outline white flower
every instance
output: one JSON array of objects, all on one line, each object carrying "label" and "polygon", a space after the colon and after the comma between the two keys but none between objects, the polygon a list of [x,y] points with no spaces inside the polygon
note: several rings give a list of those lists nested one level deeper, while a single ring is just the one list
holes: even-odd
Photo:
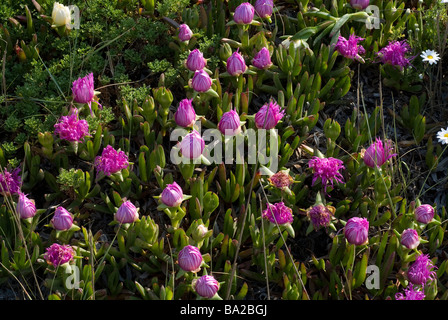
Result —
[{"label": "white flower", "polygon": [[438,53],[432,50],[427,50],[421,53],[423,54],[419,55],[423,58],[423,61],[428,61],[430,64],[431,65],[437,62],[440,58]]},{"label": "white flower", "polygon": [[71,15],[70,10],[68,6],[65,6],[57,2],[55,2],[53,8],[52,15],[53,25],[51,26],[58,27],[65,26],[68,28],[70,28],[71,19]]},{"label": "white flower", "polygon": [[447,144],[448,142],[448,128],[446,129],[441,129],[437,134],[438,141],[443,144]]}]

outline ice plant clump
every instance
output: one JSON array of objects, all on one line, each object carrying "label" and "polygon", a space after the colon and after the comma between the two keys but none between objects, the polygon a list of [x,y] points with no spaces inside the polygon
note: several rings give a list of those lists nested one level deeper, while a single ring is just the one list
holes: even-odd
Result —
[{"label": "ice plant clump", "polygon": [[241,131],[241,127],[240,118],[237,112],[233,110],[224,113],[221,118],[218,124],[218,128],[221,133],[228,136],[233,136],[239,134]]},{"label": "ice plant clump", "polygon": [[201,136],[198,131],[194,130],[193,131],[185,136],[182,140],[180,144],[180,146],[181,154],[186,157],[190,159],[195,159],[201,156],[205,147],[205,142]]},{"label": "ice plant clump", "polygon": [[423,291],[416,290],[413,288],[413,284],[412,283],[408,285],[408,288],[404,289],[405,295],[404,295],[401,293],[396,293],[395,298],[397,300],[423,300],[425,297],[425,295]]},{"label": "ice plant clump", "polygon": [[416,230],[412,229],[408,229],[404,230],[401,236],[401,244],[405,246],[405,247],[409,249],[413,249],[417,248],[420,243],[420,239],[418,234]]},{"label": "ice plant clump", "polygon": [[179,27],[179,34],[178,36],[180,41],[189,41],[191,38],[193,34],[191,30],[187,24],[181,24]]},{"label": "ice plant clump", "polygon": [[255,11],[259,17],[263,18],[267,18],[272,16],[273,10],[274,5],[273,0],[257,0],[255,3],[254,7]]},{"label": "ice plant clump", "polygon": [[277,124],[283,117],[285,113],[285,109],[280,111],[280,106],[275,102],[271,100],[270,102],[263,105],[260,109],[255,115],[255,124],[258,129],[264,129],[269,130],[274,128]]},{"label": "ice plant clump", "polygon": [[205,58],[203,57],[203,53],[197,49],[193,49],[195,50],[191,51],[187,58],[186,62],[186,66],[189,70],[195,72],[193,71],[201,70],[206,66],[207,62]]},{"label": "ice plant clump", "polygon": [[234,21],[238,24],[250,24],[253,20],[255,12],[255,8],[248,2],[244,2],[235,9],[234,15],[233,17]]},{"label": "ice plant clump", "polygon": [[363,10],[369,6],[369,0],[351,0],[350,3],[351,6],[355,9],[359,10]]},{"label": "ice plant clump", "polygon": [[93,115],[91,104],[95,97],[94,82],[93,73],[91,73],[82,78],[79,78],[73,82],[72,90],[73,96],[74,101],[78,103],[88,104],[90,109],[91,115]]},{"label": "ice plant clump", "polygon": [[364,40],[364,38],[359,37],[353,34],[351,34],[348,40],[344,37],[340,35],[339,36],[338,41],[336,44],[335,49],[343,56],[350,59],[355,59],[361,62],[364,62],[363,58],[359,55],[365,53],[365,49],[360,45],[358,45],[358,42]]},{"label": "ice plant clump", "polygon": [[79,120],[78,115],[78,110],[75,108],[73,108],[71,114],[67,116],[62,116],[58,123],[54,124],[55,132],[61,139],[73,142],[78,142],[82,140],[86,136],[89,134],[89,128],[88,124],[86,120]]},{"label": "ice plant clump", "polygon": [[102,155],[95,158],[94,164],[98,172],[102,172],[108,176],[128,167],[129,164],[127,155],[123,151],[119,151],[115,150],[112,146],[108,145],[107,147],[102,150]]},{"label": "ice plant clump", "polygon": [[194,124],[196,120],[196,113],[194,108],[192,105],[192,99],[184,99],[180,101],[179,106],[177,110],[174,115],[175,120],[176,124],[182,127],[192,127]]},{"label": "ice plant clump", "polygon": [[52,26],[55,27],[60,27],[65,26],[68,28],[70,28],[71,19],[71,15],[69,7],[59,3],[60,2],[55,2],[53,6],[52,15]]},{"label": "ice plant clump", "polygon": [[283,202],[278,202],[280,203],[272,204],[268,204],[267,209],[263,211],[262,216],[262,217],[267,219],[274,224],[278,224],[281,225],[291,223],[293,222],[293,216],[292,209],[286,206]]},{"label": "ice plant clump", "polygon": [[183,191],[181,187],[175,182],[171,183],[173,184],[167,184],[164,190],[162,191],[161,198],[162,203],[169,207],[177,207],[182,203],[183,197]]},{"label": "ice plant clump", "polygon": [[313,207],[308,211],[308,215],[314,228],[316,230],[322,227],[328,227],[330,224],[333,213],[329,208],[323,205],[317,205]]},{"label": "ice plant clump", "polygon": [[20,192],[22,183],[21,176],[20,178],[19,174],[21,170],[17,167],[11,172],[7,171],[9,170],[4,169],[2,173],[0,173],[0,194],[7,196],[8,195],[18,194]]},{"label": "ice plant clump", "polygon": [[429,259],[429,255],[422,254],[417,257],[415,261],[409,268],[407,272],[407,277],[409,281],[413,284],[418,285],[425,285],[427,281],[436,279],[436,272],[432,270],[435,268],[433,262]]},{"label": "ice plant clump", "polygon": [[365,164],[369,167],[374,168],[375,166],[380,167],[385,163],[391,158],[397,155],[397,154],[393,152],[392,142],[390,140],[386,140],[384,144],[378,137],[374,143],[373,142],[365,152],[363,158]]},{"label": "ice plant clump", "polygon": [[17,212],[19,215],[21,219],[26,219],[31,218],[35,216],[37,209],[36,211],[35,201],[28,198],[24,193],[20,192],[19,193],[19,197],[16,208]]},{"label": "ice plant clump", "polygon": [[190,245],[186,245],[182,250],[181,249],[178,255],[178,261],[179,265],[184,271],[191,272],[198,272],[202,263],[203,259],[199,249],[196,247]]},{"label": "ice plant clump", "polygon": [[73,224],[73,217],[71,213],[69,212],[64,208],[60,206],[58,207],[57,207],[55,211],[54,216],[51,221],[52,224],[55,229],[61,231],[67,230],[71,228]]},{"label": "ice plant clump", "polygon": [[269,177],[268,180],[271,184],[277,188],[282,189],[287,188],[293,183],[293,179],[287,172],[282,170]]},{"label": "ice plant clump", "polygon": [[212,276],[208,275],[204,275],[198,279],[195,283],[194,286],[195,290],[201,297],[208,298],[212,298],[218,292],[219,288],[219,282]]},{"label": "ice plant clump", "polygon": [[115,219],[120,223],[122,224],[131,223],[135,222],[138,218],[139,216],[138,211],[134,204],[133,205],[131,201],[126,201],[121,204],[115,215]]},{"label": "ice plant clump", "polygon": [[237,51],[232,54],[227,60],[227,65],[226,65],[228,73],[233,76],[238,76],[246,71],[247,67],[244,58],[238,53],[239,49],[237,49]]},{"label": "ice plant clump", "polygon": [[387,46],[381,49],[377,54],[383,64],[389,64],[393,66],[398,66],[401,70],[410,64],[410,60],[404,56],[408,53],[411,49],[408,43],[404,40],[402,41],[394,41],[390,42]]},{"label": "ice plant clump", "polygon": [[417,207],[414,212],[414,215],[417,221],[424,224],[427,224],[433,220],[435,214],[435,210],[432,206],[427,204],[424,204]]},{"label": "ice plant clump", "polygon": [[368,243],[368,237],[369,223],[366,218],[352,217],[354,218],[349,219],[346,224],[344,229],[344,233],[347,240],[350,244],[358,245],[362,245]]},{"label": "ice plant clump", "polygon": [[332,157],[326,158],[320,158],[315,156],[309,160],[309,167],[313,170],[314,174],[312,182],[313,187],[320,177],[325,194],[326,192],[328,184],[329,185],[333,186],[334,181],[341,183],[343,183],[343,177],[339,170],[345,168],[343,165],[343,161]]},{"label": "ice plant clump", "polygon": [[211,87],[212,83],[212,79],[210,77],[207,72],[201,69],[196,71],[191,81],[192,88],[196,91],[199,92],[204,92],[208,91]]},{"label": "ice plant clump", "polygon": [[74,255],[74,251],[72,247],[69,245],[60,245],[54,242],[51,246],[46,249],[46,253],[44,254],[44,258],[47,262],[52,264],[53,266],[57,267],[68,262],[72,260]]},{"label": "ice plant clump", "polygon": [[265,47],[263,47],[255,56],[252,60],[252,65],[259,69],[267,69],[272,66],[272,64],[269,50]]}]

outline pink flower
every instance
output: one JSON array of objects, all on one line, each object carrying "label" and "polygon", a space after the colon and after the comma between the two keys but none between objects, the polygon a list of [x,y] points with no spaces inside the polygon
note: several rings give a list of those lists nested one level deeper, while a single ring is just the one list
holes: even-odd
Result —
[{"label": "pink flower", "polygon": [[107,147],[102,150],[102,155],[95,158],[94,164],[98,172],[103,172],[103,173],[108,176],[121,170],[127,168],[129,164],[127,155],[123,151],[119,151],[115,150],[112,146],[108,145]]},{"label": "pink flower", "polygon": [[211,87],[212,83],[212,80],[206,71],[202,70],[196,70],[191,83],[194,90],[198,92],[204,92],[208,91]]},{"label": "pink flower", "polygon": [[195,130],[193,130],[193,131],[185,136],[182,140],[180,144],[181,154],[186,157],[190,159],[194,159],[200,157],[202,154],[205,147],[205,143],[203,139],[199,133]]},{"label": "pink flower", "polygon": [[189,70],[195,72],[193,71],[201,70],[206,66],[207,62],[205,58],[203,56],[202,52],[197,49],[193,49],[195,50],[191,51],[187,58],[186,63],[186,65]]},{"label": "pink flower", "polygon": [[267,18],[271,16],[273,12],[273,8],[274,4],[273,5],[273,0],[257,0],[255,3],[254,8],[256,13],[262,18]]},{"label": "pink flower", "polygon": [[239,116],[237,112],[233,110],[231,110],[223,114],[218,124],[218,128],[222,134],[229,136],[233,136],[241,132],[241,127],[240,120]]},{"label": "pink flower", "polygon": [[17,194],[20,192],[22,183],[21,177],[19,175],[21,169],[18,167],[11,172],[7,171],[9,170],[3,169],[3,173],[0,173],[0,194],[1,194],[5,196],[10,195]]},{"label": "pink flower", "polygon": [[79,78],[73,82],[72,90],[74,101],[78,103],[88,104],[92,115],[93,113],[91,106],[92,101],[94,101],[94,94],[95,96],[94,87],[94,82],[93,73],[91,73],[82,78]]},{"label": "pink flower", "polygon": [[179,266],[185,271],[190,272],[198,272],[200,269],[203,259],[199,249],[196,247],[189,245],[187,245],[179,252],[178,256],[178,260]]},{"label": "pink flower", "polygon": [[406,58],[405,54],[409,52],[411,49],[408,43],[404,40],[402,41],[395,41],[389,42],[388,46],[387,46],[380,50],[377,54],[383,64],[389,64],[393,66],[398,66],[401,70],[410,64],[410,59]]},{"label": "pink flower", "polygon": [[417,257],[415,261],[409,268],[407,272],[407,276],[409,281],[413,284],[418,285],[425,285],[428,280],[435,280],[437,276],[435,271],[433,271],[434,266],[433,262],[429,259],[429,255],[422,254]]},{"label": "pink flower", "polygon": [[322,227],[328,227],[330,224],[333,213],[330,209],[323,205],[317,205],[313,207],[308,211],[308,215],[311,221],[311,222],[316,230]]},{"label": "pink flower", "polygon": [[363,10],[369,6],[369,0],[351,0],[350,3],[351,6],[355,9],[359,10]]},{"label": "pink flower", "polygon": [[368,243],[368,237],[369,223],[366,218],[352,217],[354,218],[349,219],[346,224],[344,229],[344,233],[347,240],[350,244],[358,245],[362,245]]},{"label": "pink flower", "polygon": [[64,208],[60,206],[58,207],[57,207],[55,211],[54,216],[51,221],[52,224],[55,229],[61,231],[67,230],[71,228],[73,224],[73,217],[71,213],[69,212]]},{"label": "pink flower", "polygon": [[255,56],[252,60],[252,64],[259,69],[267,69],[272,66],[272,64],[269,50],[265,47],[263,47]]},{"label": "pink flower", "polygon": [[271,184],[277,188],[282,189],[287,188],[292,184],[293,180],[292,178],[287,172],[283,171],[279,171],[270,177],[268,180]]},{"label": "pink flower", "polygon": [[175,120],[176,124],[182,127],[192,127],[194,124],[196,120],[196,115],[194,107],[192,105],[192,99],[184,99],[180,101],[179,106],[177,110],[174,115]]},{"label": "pink flower", "polygon": [[413,249],[417,248],[420,243],[420,239],[418,234],[416,230],[412,229],[408,229],[404,230],[401,236],[401,244],[405,246],[405,247],[409,249]]},{"label": "pink flower", "polygon": [[191,30],[187,24],[181,24],[179,27],[179,34],[178,36],[180,41],[189,41],[191,38],[193,34]]},{"label": "pink flower", "polygon": [[348,40],[342,36],[339,36],[338,41],[336,44],[335,49],[342,55],[347,58],[354,59],[363,62],[363,60],[360,55],[361,54],[365,53],[365,49],[360,45],[356,44],[360,41],[364,40],[363,38],[356,36],[353,34],[351,34]]},{"label": "pink flower", "polygon": [[183,199],[183,191],[181,187],[175,182],[172,183],[174,184],[167,184],[164,190],[162,191],[161,198],[162,203],[170,207],[177,207],[182,203]]},{"label": "pink flower", "polygon": [[58,134],[61,139],[74,142],[74,141],[78,142],[82,140],[86,136],[89,134],[89,128],[88,124],[86,120],[78,120],[78,110],[75,108],[73,108],[71,114],[67,116],[62,116],[58,123],[54,125],[55,129],[55,133]]},{"label": "pink flower", "polygon": [[239,24],[250,24],[252,21],[254,17],[255,11],[254,7],[248,2],[244,2],[236,8],[234,14],[233,18],[236,23]]},{"label": "pink flower", "polygon": [[227,71],[230,75],[234,76],[238,76],[246,71],[247,67],[244,58],[238,53],[239,49],[238,47],[237,51],[232,54],[227,60]]},{"label": "pink flower", "polygon": [[292,209],[286,206],[285,206],[283,202],[278,202],[280,203],[272,204],[268,204],[267,209],[263,211],[262,216],[262,217],[267,219],[272,223],[281,225],[293,222],[293,218]]},{"label": "pink flower", "polygon": [[21,219],[26,219],[31,218],[35,216],[37,209],[36,211],[35,201],[33,200],[28,199],[26,195],[21,192],[19,194],[19,198],[17,204],[16,209]]},{"label": "pink flower", "polygon": [[391,158],[397,155],[396,153],[392,153],[393,151],[392,143],[390,140],[386,140],[384,144],[378,137],[375,142],[371,144],[364,154],[363,159],[365,164],[369,167],[374,168],[375,166],[380,167],[385,163]]},{"label": "pink flower", "polygon": [[195,290],[201,297],[208,298],[212,298],[218,292],[219,288],[219,283],[213,276],[207,275],[203,275],[195,282],[194,286]]},{"label": "pink flower", "polygon": [[313,169],[314,174],[312,182],[313,187],[320,177],[325,193],[329,184],[333,187],[334,180],[335,181],[343,184],[343,177],[339,170],[345,168],[343,165],[343,161],[331,157],[327,158],[321,158],[314,156],[309,162],[309,167]]},{"label": "pink flower", "polygon": [[74,255],[74,251],[72,247],[69,245],[60,245],[56,243],[55,243],[46,249],[46,253],[44,255],[44,259],[48,261],[47,262],[52,264],[53,266],[57,267],[72,260]]},{"label": "pink flower", "polygon": [[414,215],[417,221],[421,223],[427,224],[433,220],[435,214],[435,210],[434,209],[431,205],[427,204],[423,204],[416,208],[414,212]]},{"label": "pink flower", "polygon": [[271,100],[269,103],[264,104],[256,114],[255,117],[255,124],[258,129],[264,129],[269,130],[274,128],[277,124],[284,116],[285,110],[280,111],[280,106],[275,102]]},{"label": "pink flower", "polygon": [[395,299],[398,300],[423,300],[425,297],[425,295],[423,291],[415,290],[412,283],[411,282],[408,286],[408,288],[404,289],[405,295],[401,294],[403,293],[398,293],[395,295]]},{"label": "pink flower", "polygon": [[134,204],[133,205],[130,201],[126,201],[122,203],[115,215],[115,219],[122,224],[131,223],[136,222],[139,216],[138,211]]}]

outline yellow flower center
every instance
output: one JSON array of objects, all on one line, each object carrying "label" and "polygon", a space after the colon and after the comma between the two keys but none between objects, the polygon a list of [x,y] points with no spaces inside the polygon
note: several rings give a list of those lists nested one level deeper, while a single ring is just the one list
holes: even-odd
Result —
[{"label": "yellow flower center", "polygon": [[446,138],[448,138],[448,133],[445,133],[444,136]]},{"label": "yellow flower center", "polygon": [[429,59],[433,59],[433,56],[432,55],[428,55],[427,58]]}]

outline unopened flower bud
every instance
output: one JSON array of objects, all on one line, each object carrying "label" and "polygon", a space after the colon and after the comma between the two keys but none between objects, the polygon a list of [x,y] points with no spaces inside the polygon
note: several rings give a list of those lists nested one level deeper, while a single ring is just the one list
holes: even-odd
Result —
[{"label": "unopened flower bud", "polygon": [[178,36],[180,41],[189,41],[191,38],[193,34],[191,30],[187,24],[181,24],[179,27],[179,34]]},{"label": "unopened flower bud", "polygon": [[183,191],[181,187],[175,182],[171,183],[173,184],[167,184],[164,190],[162,191],[161,198],[162,203],[170,207],[177,207],[182,203],[183,197]]},{"label": "unopened flower bud", "polygon": [[233,18],[236,23],[239,24],[250,24],[252,21],[254,17],[255,11],[254,7],[248,2],[244,2],[236,8],[234,14]]},{"label": "unopened flower bud", "polygon": [[237,112],[233,110],[231,110],[223,114],[218,124],[218,128],[222,134],[229,136],[233,136],[241,132],[241,127],[240,120],[239,116]]},{"label": "unopened flower bud", "polygon": [[73,217],[71,213],[69,212],[64,208],[60,206],[56,208],[53,219],[51,221],[52,224],[55,229],[60,231],[67,230],[71,228],[73,224]]},{"label": "unopened flower bud", "polygon": [[412,229],[407,229],[405,230],[404,230],[401,236],[401,244],[405,246],[406,248],[411,249],[417,248],[420,243],[419,235],[418,234],[416,230]]},{"label": "unopened flower bud", "polygon": [[244,58],[238,53],[239,49],[231,55],[227,60],[227,71],[230,75],[235,76],[237,76],[245,72],[247,68]]},{"label": "unopened flower bud", "polygon": [[192,127],[194,124],[196,120],[196,114],[193,106],[192,105],[192,99],[184,99],[180,101],[179,106],[177,110],[174,115],[175,120],[176,124],[182,127]]},{"label": "unopened flower bud", "polygon": [[362,245],[368,243],[368,237],[369,223],[367,219],[365,218],[353,217],[346,222],[344,233],[346,238],[349,243],[356,245]]},{"label": "unopened flower bud", "polygon": [[19,193],[19,199],[17,203],[17,211],[21,219],[25,219],[32,218],[36,213],[36,208],[34,200],[32,200],[28,199],[26,195],[22,193]]},{"label": "unopened flower bud", "polygon": [[120,223],[122,224],[131,223],[135,222],[138,218],[139,216],[138,211],[134,204],[133,205],[130,201],[126,201],[122,203],[122,204],[115,215],[115,219]]},{"label": "unopened flower bud", "polygon": [[190,133],[185,136],[182,140],[180,144],[181,154],[187,158],[191,159],[195,159],[201,156],[204,150],[205,146],[205,142],[199,133],[195,130],[192,130],[194,131]]},{"label": "unopened flower bud", "polygon": [[269,50],[265,47],[263,47],[255,56],[252,61],[252,63],[256,68],[261,69],[267,69],[272,66],[272,64]]},{"label": "unopened flower bud", "polygon": [[196,247],[189,245],[187,245],[179,252],[178,257],[178,261],[179,265],[184,271],[191,272],[198,272],[200,269],[203,259],[199,249]]},{"label": "unopened flower bud", "polygon": [[191,51],[187,58],[186,63],[186,65],[189,70],[195,72],[193,71],[201,70],[206,66],[207,62],[205,58],[203,57],[203,53],[197,49],[193,49],[195,50]]},{"label": "unopened flower bud", "polygon": [[63,5],[58,2],[55,2],[53,6],[52,17],[52,22],[53,26],[58,27],[65,26],[69,27],[71,22],[71,15],[69,7]]},{"label": "unopened flower bud", "polygon": [[204,92],[208,91],[211,87],[212,83],[212,80],[206,71],[202,70],[197,70],[193,76],[191,84],[193,89],[198,92]]},{"label": "unopened flower bud", "polygon": [[219,288],[219,284],[217,280],[212,276],[208,275],[204,275],[197,280],[194,285],[195,290],[201,297],[208,298],[212,298],[218,292]]},{"label": "unopened flower bud", "polygon": [[425,204],[423,204],[416,208],[414,212],[415,217],[418,222],[426,224],[430,222],[434,217],[435,213],[434,209],[431,205]]}]

